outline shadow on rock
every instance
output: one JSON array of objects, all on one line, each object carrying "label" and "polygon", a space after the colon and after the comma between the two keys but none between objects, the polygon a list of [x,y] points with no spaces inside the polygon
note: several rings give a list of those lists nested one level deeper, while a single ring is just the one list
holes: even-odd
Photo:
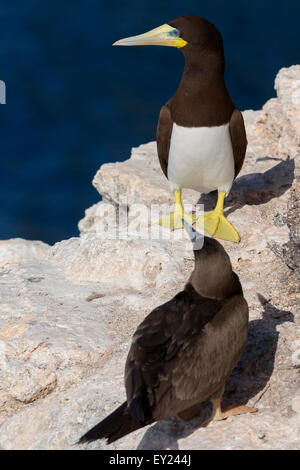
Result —
[{"label": "shadow on rock", "polygon": [[[254,173],[241,176],[234,181],[231,191],[225,202],[225,214],[226,216],[245,205],[259,205],[269,202],[272,198],[277,198],[284,194],[292,185],[294,179],[295,163],[293,159],[280,161],[280,163],[263,173]],[[207,194],[202,194],[198,202],[200,204],[204,204],[205,211],[213,210],[216,204],[217,196],[217,191]],[[257,159],[257,161],[268,159],[268,157]]]},{"label": "shadow on rock", "polygon": [[245,349],[239,362],[228,381],[224,395],[224,403],[231,403],[245,404],[267,386],[274,369],[275,356],[279,337],[276,327],[282,323],[294,321],[294,317],[291,312],[278,309],[264,298],[262,295],[258,294],[258,298],[264,309],[261,319],[249,322],[249,327],[247,343]]},{"label": "shadow on rock", "polygon": [[[276,327],[281,324],[287,322],[293,322],[294,317],[291,312],[278,309],[264,298],[262,295],[258,294],[258,298],[264,309],[261,319],[250,322],[247,343],[245,349],[239,362],[227,382],[222,401],[224,410],[228,405],[243,405],[248,403],[250,399],[256,396],[266,388],[274,369],[275,357],[279,336]],[[138,446],[138,449],[152,449],[156,450],[171,449],[178,449],[178,440],[189,436],[197,429],[202,426],[202,423],[210,416],[211,406],[209,402],[204,402],[201,413],[197,417],[188,422],[175,418],[156,423],[147,430]]]}]

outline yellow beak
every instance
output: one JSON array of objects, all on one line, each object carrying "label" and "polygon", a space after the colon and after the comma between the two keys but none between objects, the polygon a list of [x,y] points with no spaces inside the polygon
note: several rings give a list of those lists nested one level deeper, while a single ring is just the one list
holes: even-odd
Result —
[{"label": "yellow beak", "polygon": [[167,24],[163,25],[143,34],[122,39],[114,43],[113,45],[122,46],[148,45],[155,45],[175,47],[180,48],[186,46],[187,42],[181,38],[178,29],[174,28]]}]

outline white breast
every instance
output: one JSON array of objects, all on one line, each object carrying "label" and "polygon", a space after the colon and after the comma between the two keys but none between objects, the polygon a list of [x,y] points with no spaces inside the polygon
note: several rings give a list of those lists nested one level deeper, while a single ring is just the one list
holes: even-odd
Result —
[{"label": "white breast", "polygon": [[184,188],[190,188],[202,192],[207,193],[214,190],[225,191],[227,195],[231,188],[234,177],[234,160],[229,129],[229,124],[216,127],[194,127],[192,128],[182,127],[174,123],[172,131],[169,154],[168,165],[168,179],[172,190]]}]

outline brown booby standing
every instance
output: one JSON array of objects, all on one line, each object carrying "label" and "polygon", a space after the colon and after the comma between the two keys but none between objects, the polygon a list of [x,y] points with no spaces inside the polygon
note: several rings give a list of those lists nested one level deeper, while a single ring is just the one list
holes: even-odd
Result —
[{"label": "brown booby standing", "polygon": [[192,417],[192,407],[210,398],[213,405],[211,420],[222,420],[228,416],[257,411],[246,406],[240,406],[221,412],[221,399],[226,381],[239,359],[246,342],[248,326],[248,306],[243,294],[239,278],[232,270],[230,259],[220,243],[205,236],[203,248],[194,252],[195,256],[195,267],[185,288],[171,300],[152,311],[139,326],[134,334],[125,367],[125,383],[127,400],[111,414],[80,438],[81,443],[105,438],[110,443],[146,425],[178,415],[184,419]]},{"label": "brown booby standing", "polygon": [[160,45],[177,47],[182,51],[185,58],[185,67],[179,87],[175,94],[161,109],[157,129],[157,148],[161,168],[168,180],[175,197],[175,210],[171,215],[160,220],[161,225],[175,229],[182,228],[184,220],[191,225],[196,219],[196,226],[202,227],[199,218],[184,212],[181,200],[181,188],[188,188],[207,193],[218,189],[218,201],[214,211],[204,214],[204,230],[217,238],[238,242],[240,238],[237,232],[223,214],[224,199],[228,195],[234,179],[240,171],[244,161],[247,144],[246,134],[242,114],[235,106],[226,88],[224,77],[225,61],[222,36],[213,24],[198,16],[189,15],[180,17],[144,34],[119,40],[114,45],[128,46],[135,45]]}]

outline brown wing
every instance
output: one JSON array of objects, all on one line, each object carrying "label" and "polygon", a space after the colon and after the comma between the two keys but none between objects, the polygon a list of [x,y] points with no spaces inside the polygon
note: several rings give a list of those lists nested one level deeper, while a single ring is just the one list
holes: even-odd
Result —
[{"label": "brown wing", "polygon": [[165,104],[161,109],[158,122],[156,138],[157,142],[157,148],[159,161],[163,172],[167,178],[167,171],[170,143],[173,125],[173,122],[168,104]]},{"label": "brown wing", "polygon": [[237,363],[245,346],[248,328],[248,307],[246,302],[241,294],[232,297],[226,301],[211,321],[204,326],[202,335],[192,342],[180,358],[176,368],[173,372],[173,395],[182,400],[190,400],[188,407],[207,399],[224,385],[226,380]]},{"label": "brown wing", "polygon": [[125,369],[125,381],[128,407],[132,415],[141,422],[147,422],[164,419],[175,415],[198,402],[207,398],[225,381],[238,359],[245,342],[247,323],[247,305],[241,295],[235,297],[242,299],[240,303],[232,304],[229,309],[221,313],[223,302],[206,299],[200,299],[187,292],[181,292],[176,297],[166,304],[154,310],[137,329],[128,356]]},{"label": "brown wing", "polygon": [[167,373],[165,370],[165,362],[170,355],[176,355],[180,346],[177,342],[175,336],[176,332],[180,326],[186,300],[184,291],[176,296],[169,302],[153,310],[138,327],[133,337],[131,347],[127,359],[125,369],[125,382],[128,406],[132,416],[142,422],[151,420],[153,414],[152,411],[159,401],[158,393],[163,395],[163,389],[168,390],[171,385],[171,370]]},{"label": "brown wing", "polygon": [[244,124],[244,120],[242,114],[239,110],[235,108],[231,116],[229,126],[234,157],[235,165],[235,177],[237,176],[241,169],[244,162],[247,146],[247,141],[246,132]]}]

